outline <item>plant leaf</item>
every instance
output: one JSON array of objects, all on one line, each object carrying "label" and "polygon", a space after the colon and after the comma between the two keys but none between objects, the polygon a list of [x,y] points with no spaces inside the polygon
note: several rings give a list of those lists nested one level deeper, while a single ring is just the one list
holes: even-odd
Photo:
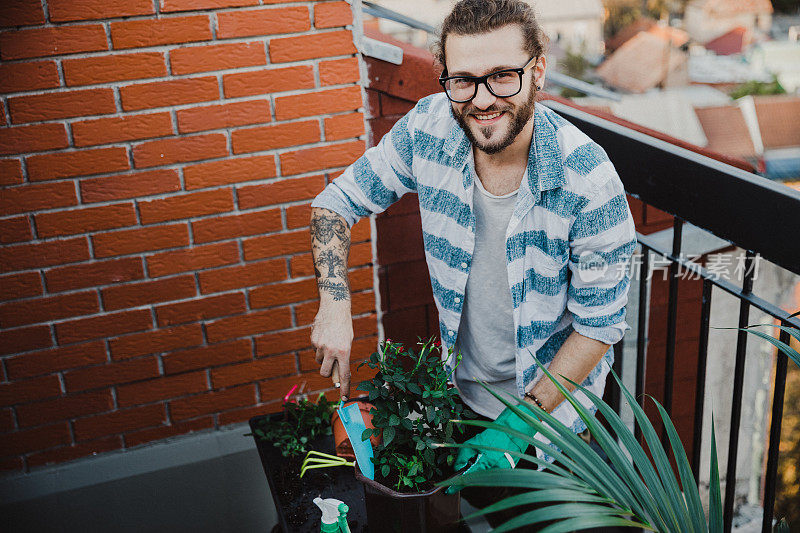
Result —
[{"label": "plant leaf", "polygon": [[721,494],[720,487],[719,467],[718,462],[714,418],[712,414],[711,441],[711,449],[710,472],[709,478],[710,482],[709,495],[709,529],[710,533],[723,533],[723,520]]},{"label": "plant leaf", "polygon": [[619,509],[614,508],[582,503],[565,503],[548,506],[530,511],[517,516],[506,522],[497,528],[493,529],[493,533],[498,533],[515,529],[521,526],[550,521],[559,520],[567,516],[576,516],[585,519],[587,523],[593,524],[593,527],[597,527],[600,519],[603,515],[618,516],[616,517],[624,516]]},{"label": "plant leaf", "polygon": [[394,439],[395,435],[395,428],[390,426],[383,429],[383,445],[388,446],[390,442]]}]

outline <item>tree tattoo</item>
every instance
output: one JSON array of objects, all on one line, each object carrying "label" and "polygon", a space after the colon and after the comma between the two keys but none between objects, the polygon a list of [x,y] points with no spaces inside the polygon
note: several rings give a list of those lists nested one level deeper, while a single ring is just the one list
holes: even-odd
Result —
[{"label": "tree tattoo", "polygon": [[331,295],[334,301],[349,300],[350,296],[350,288],[347,273],[347,259],[350,247],[350,230],[343,218],[334,212],[323,209],[313,209],[310,228],[314,261],[314,269],[320,293]]}]

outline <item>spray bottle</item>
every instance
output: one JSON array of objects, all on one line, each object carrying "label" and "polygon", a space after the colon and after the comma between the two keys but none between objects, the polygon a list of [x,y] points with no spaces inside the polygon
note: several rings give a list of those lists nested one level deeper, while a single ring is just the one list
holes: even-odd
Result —
[{"label": "spray bottle", "polygon": [[339,500],[331,498],[324,499],[317,497],[312,501],[322,510],[321,533],[351,533],[347,521],[347,514],[349,507]]}]

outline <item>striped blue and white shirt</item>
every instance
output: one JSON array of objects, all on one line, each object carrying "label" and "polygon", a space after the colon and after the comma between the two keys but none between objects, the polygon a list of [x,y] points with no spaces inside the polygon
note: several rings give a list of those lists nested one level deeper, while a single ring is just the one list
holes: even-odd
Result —
[{"label": "striped blue and white shirt", "polygon": [[[506,235],[506,255],[516,337],[516,381],[520,397],[544,375],[535,364],[532,353],[547,366],[572,331],[608,344],[619,342],[628,328],[624,317],[630,279],[628,265],[636,244],[634,224],[619,176],[603,149],[557,113],[537,102],[534,114],[534,134],[526,170]],[[418,194],[424,244],[434,298],[439,314],[442,345],[451,349],[455,344],[475,242],[474,187],[475,175],[472,145],[451,114],[451,105],[443,93],[425,97],[384,136],[377,146],[371,148],[318,195],[311,206],[329,209],[343,216],[350,226],[361,217],[382,212],[406,193]],[[582,385],[601,397],[614,352],[610,348]],[[552,414],[578,433],[586,428],[571,405],[563,401]],[[577,393],[582,404],[592,407],[586,395]],[[455,363],[452,354],[446,361],[449,367]]]}]

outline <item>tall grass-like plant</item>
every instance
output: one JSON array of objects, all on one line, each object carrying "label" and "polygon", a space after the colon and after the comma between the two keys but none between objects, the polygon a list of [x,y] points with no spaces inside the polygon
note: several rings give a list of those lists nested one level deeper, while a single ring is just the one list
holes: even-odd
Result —
[{"label": "tall grass-like plant", "polygon": [[[531,454],[500,450],[538,465],[542,469],[489,470],[461,475],[440,484],[445,485],[492,487],[512,487],[531,490],[508,497],[477,512],[476,516],[521,506],[520,514],[497,528],[495,532],[507,531],[526,525],[549,523],[539,531],[543,533],[567,532],[599,527],[634,527],[652,531],[683,533],[721,533],[723,529],[722,505],[714,423],[712,419],[709,514],[706,518],[687,455],[669,415],[660,403],[651,397],[659,412],[670,443],[678,474],[677,479],[654,426],[612,368],[611,372],[632,411],[645,439],[646,451],[613,409],[600,398],[579,384],[569,381],[591,400],[609,424],[610,432],[534,357],[537,364],[575,408],[608,458],[609,463],[568,427],[537,406],[528,404],[521,408],[522,400],[486,387],[488,391],[511,409],[532,428],[529,435],[489,422],[464,421],[460,423],[499,430],[523,439],[556,459],[559,464],[548,463]],[[538,433],[549,439],[552,445],[533,437]],[[788,526],[783,521],[776,530],[789,532]],[[499,451],[489,446],[470,446],[477,449]],[[540,504],[531,511],[531,504]]]}]

